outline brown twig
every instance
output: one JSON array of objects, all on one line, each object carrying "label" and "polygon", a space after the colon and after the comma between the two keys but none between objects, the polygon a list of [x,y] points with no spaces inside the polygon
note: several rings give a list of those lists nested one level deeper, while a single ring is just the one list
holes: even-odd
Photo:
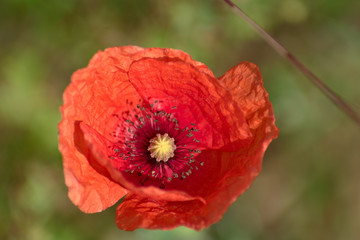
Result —
[{"label": "brown twig", "polygon": [[356,122],[356,124],[360,126],[360,118],[356,112],[339,96],[333,91],[322,81],[293,55],[284,47],[260,26],[248,16],[236,5],[232,1],[228,0],[224,0],[233,10],[253,28],[266,42],[282,56],[290,62],[297,68],[318,88],[334,103],[346,114],[352,119]]}]

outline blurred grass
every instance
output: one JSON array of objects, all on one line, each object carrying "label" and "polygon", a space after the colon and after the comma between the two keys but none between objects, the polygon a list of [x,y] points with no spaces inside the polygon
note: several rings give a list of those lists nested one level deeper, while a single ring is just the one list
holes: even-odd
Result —
[{"label": "blurred grass", "polygon": [[[1,0],[0,5],[0,198],[0,239],[163,239],[350,239],[360,239],[360,174],[360,139],[359,128],[331,103],[296,70],[283,60],[270,48],[220,0],[146,1],[135,0],[79,1]],[[110,46],[137,45],[145,47],[166,47],[182,49],[209,66],[218,77],[232,66],[243,60],[252,61],[259,65],[277,117],[277,124],[281,131],[278,139],[272,143],[264,159],[263,171],[252,187],[231,206],[221,222],[204,231],[198,232],[184,228],[164,232],[143,230],[128,232],[118,230],[114,222],[115,206],[100,214],[88,215],[81,213],[68,199],[63,179],[61,157],[57,149],[57,124],[60,120],[59,107],[62,103],[62,93],[74,71],[85,66],[94,53]],[[321,0],[317,1],[305,0],[237,0],[237,4],[270,32],[359,111],[360,39],[360,2],[355,0]]]}]

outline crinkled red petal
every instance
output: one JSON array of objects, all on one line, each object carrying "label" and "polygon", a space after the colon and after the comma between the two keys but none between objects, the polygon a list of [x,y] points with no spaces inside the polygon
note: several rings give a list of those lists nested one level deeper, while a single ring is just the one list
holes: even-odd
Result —
[{"label": "crinkled red petal", "polygon": [[[108,49],[95,55],[87,67],[74,73],[71,83],[64,93],[64,104],[61,109],[63,119],[59,125],[59,147],[63,157],[65,180],[68,187],[70,199],[83,211],[88,212],[102,211],[113,204],[129,192],[123,203],[117,209],[117,224],[121,229],[132,230],[139,227],[169,229],[182,225],[199,230],[219,220],[230,204],[243,192],[248,188],[261,169],[262,158],[267,147],[271,140],[277,137],[278,131],[275,125],[272,107],[262,83],[260,73],[254,64],[244,62],[231,69],[223,76],[217,80],[204,64],[192,60],[190,56],[182,51],[169,49],[144,49],[132,46]],[[202,133],[198,139],[202,150],[206,149],[197,157],[196,161],[204,161],[204,166],[183,180],[175,179],[168,184],[164,190],[152,186],[140,187],[130,181],[117,170],[107,155],[109,146],[116,139],[112,139],[110,134],[116,124],[111,117],[114,113],[129,111],[138,103],[147,103],[156,99],[160,100],[157,107],[170,112],[173,107],[177,107],[174,113],[182,127],[193,122]]]},{"label": "crinkled red petal", "polygon": [[232,151],[248,144],[251,134],[242,112],[230,93],[214,78],[200,71],[191,64],[168,58],[162,58],[160,59],[142,59],[133,63],[130,67],[129,72],[129,79],[132,84],[145,101],[161,100],[159,108],[171,113],[173,107],[176,107],[174,114],[178,121],[181,129],[193,123],[200,130],[197,137],[200,142],[199,145],[210,149],[217,149],[222,148],[228,151]]},{"label": "crinkled red petal", "polygon": [[193,60],[190,55],[180,50],[165,48],[143,48],[135,46],[124,46],[122,47],[115,47],[109,48],[104,51],[99,51],[91,60],[88,67],[94,67],[101,68],[111,66],[113,66],[126,72],[128,71],[131,64],[135,61],[146,58],[168,58],[177,59],[184,62],[191,64],[204,73],[210,76],[214,77],[214,76],[210,69],[204,64],[200,62]]},{"label": "crinkled red petal", "polygon": [[[230,92],[238,102],[250,127],[253,136],[250,144],[241,148],[234,152],[214,151],[204,151],[200,157],[208,160],[198,174],[193,174],[183,180],[181,189],[193,195],[202,196],[206,204],[195,202],[178,203],[156,202],[140,196],[134,196],[126,197],[125,201],[119,206],[117,213],[117,223],[120,229],[132,230],[136,228],[146,228],[169,229],[182,225],[199,230],[220,220],[227,209],[250,185],[261,169],[262,159],[265,151],[271,140],[277,137],[278,131],[274,123],[274,117],[271,103],[268,99],[268,95],[264,89],[260,74],[255,64],[244,62],[231,69],[219,80]],[[192,218],[185,209],[197,209],[191,211]],[[167,213],[166,218],[162,218],[162,213]],[[126,219],[135,219],[128,223]]]},{"label": "crinkled red petal", "polygon": [[141,103],[141,98],[133,87],[128,81],[127,72],[131,63],[136,60],[149,57],[169,57],[179,59],[192,64],[200,69],[206,74],[212,75],[211,71],[203,64],[195,61],[187,54],[178,50],[153,48],[151,49],[145,49],[134,46],[108,48],[103,52],[98,52],[91,60],[87,68],[79,70],[73,74],[71,83],[64,92],[64,104],[61,108],[62,116],[62,120],[59,126],[59,148],[63,156],[63,160],[65,181],[69,189],[69,197],[83,212],[96,212],[101,211],[112,205],[120,199],[127,191],[91,166],[86,158],[78,149],[75,137],[77,133],[75,129],[75,121],[81,121],[89,125],[101,134],[111,138],[110,133],[113,129],[113,122],[109,122],[114,111],[127,111],[132,109],[137,103]]},{"label": "crinkled red petal", "polygon": [[194,229],[199,230],[207,226],[201,214],[198,210],[204,205],[202,202],[194,200],[192,201],[158,201],[150,198],[146,198],[133,194],[128,194],[122,203],[118,206],[116,214],[116,223],[119,228],[128,231],[132,231],[138,228],[156,229],[169,230],[182,225]]},{"label": "crinkled red petal", "polygon": [[107,124],[108,118],[115,109],[125,108],[123,101],[124,97],[130,101],[138,102],[140,98],[137,94],[135,90],[127,80],[127,76],[125,72],[118,69],[112,59],[108,56],[101,55],[101,61],[98,54],[96,54],[87,68],[76,71],[72,77],[71,83],[64,92],[64,104],[61,108],[62,120],[59,125],[59,149],[63,156],[63,164],[64,168],[65,182],[69,189],[69,197],[82,211],[90,213],[102,211],[115,203],[128,192],[118,184],[99,173],[89,165],[88,159],[80,152],[76,146],[76,138],[75,121],[82,121],[90,125],[99,132],[103,133],[107,132]]},{"label": "crinkled red petal", "polygon": [[166,201],[183,201],[196,200],[204,202],[204,200],[199,197],[194,197],[187,194],[185,192],[173,190],[165,190],[161,189],[157,186],[140,186],[136,185],[128,180],[124,175],[124,173],[116,169],[113,162],[108,156],[109,150],[109,146],[113,146],[111,142],[103,136],[97,132],[88,125],[84,123],[79,123],[81,133],[79,133],[81,140],[77,140],[84,148],[80,150],[86,157],[90,163],[98,172],[112,180],[125,188],[129,192],[135,193],[139,195],[150,197],[155,200]]}]

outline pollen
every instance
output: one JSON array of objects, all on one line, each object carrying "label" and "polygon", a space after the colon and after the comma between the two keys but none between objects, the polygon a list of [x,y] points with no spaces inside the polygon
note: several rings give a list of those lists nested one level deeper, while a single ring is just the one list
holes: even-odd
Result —
[{"label": "pollen", "polygon": [[156,134],[156,136],[149,140],[150,144],[147,150],[150,151],[150,155],[152,158],[156,158],[157,163],[158,162],[162,162],[160,161],[166,162],[172,157],[174,157],[174,152],[176,148],[176,146],[174,143],[174,138],[168,137],[170,136],[167,133],[163,134]]}]

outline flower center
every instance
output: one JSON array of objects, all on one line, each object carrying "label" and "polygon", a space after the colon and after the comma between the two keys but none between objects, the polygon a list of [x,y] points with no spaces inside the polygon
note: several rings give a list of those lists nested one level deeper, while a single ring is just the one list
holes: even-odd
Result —
[{"label": "flower center", "polygon": [[[150,108],[146,108],[137,104],[137,109],[133,109],[129,111],[113,114],[115,124],[115,128],[110,134],[116,141],[113,145],[107,146],[111,149],[108,157],[113,163],[117,170],[127,173],[137,179],[142,186],[147,185],[156,185],[158,180],[160,183],[160,188],[165,188],[165,183],[177,178],[181,180],[186,178],[205,164],[204,163],[199,146],[200,141],[196,138],[200,129],[195,128],[195,123],[180,127],[178,121],[174,116],[176,111],[165,112],[165,110],[155,110],[154,105],[158,103],[157,99],[155,102],[150,104]],[[171,109],[177,109],[174,105]]]},{"label": "flower center", "polygon": [[150,144],[147,150],[150,151],[150,155],[152,158],[156,158],[156,161],[159,162],[164,161],[162,162],[167,162],[170,158],[174,156],[174,152],[176,148],[176,146],[174,143],[174,138],[169,137],[167,133],[163,134],[156,134],[156,136],[149,140]]}]

